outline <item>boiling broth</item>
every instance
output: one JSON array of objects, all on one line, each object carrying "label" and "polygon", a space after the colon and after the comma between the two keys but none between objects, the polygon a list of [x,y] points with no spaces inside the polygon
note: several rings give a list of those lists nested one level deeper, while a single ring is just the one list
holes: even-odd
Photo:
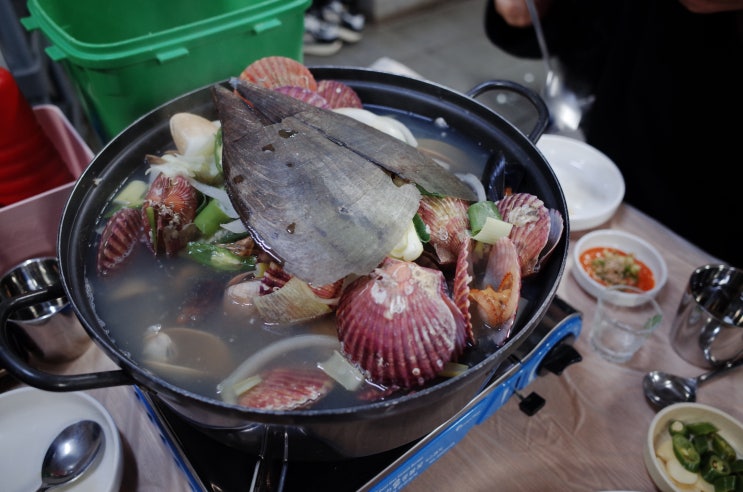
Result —
[{"label": "boiling broth", "polygon": [[[183,257],[154,256],[144,244],[138,244],[124,267],[107,277],[91,274],[89,281],[95,307],[98,316],[113,341],[122,353],[130,357],[139,367],[148,367],[160,378],[195,393],[220,400],[220,389],[218,384],[246,359],[274,342],[299,334],[322,334],[337,337],[333,316],[328,316],[311,322],[287,326],[265,325],[256,319],[230,314],[223,309],[221,296],[214,297],[199,319],[186,324],[176,321],[184,303],[195,294],[197,299],[207,295],[215,284],[221,287],[220,293],[237,273],[218,271]],[[197,353],[188,360],[179,360],[179,364],[199,371],[172,374],[147,365],[143,357],[146,338],[159,330],[166,330],[179,326],[185,326],[210,333],[223,342],[229,352],[228,368],[214,369],[209,353]],[[375,112],[395,117],[409,128],[419,141],[419,148],[433,149],[435,154],[450,156],[452,173],[473,173],[478,179],[489,156],[487,152],[441,121],[431,121],[400,112]],[[313,405],[313,409],[345,407],[367,403],[337,384],[331,394]],[[308,349],[305,355],[295,350],[291,355],[292,363],[302,359],[309,359],[304,363],[313,367],[323,354],[308,356],[312,351]],[[143,159],[141,167],[130,176],[129,180],[147,180],[145,173],[147,166]],[[94,251],[98,246],[98,237],[90,245]],[[106,221],[102,219],[96,230],[101,231]],[[152,149],[153,155],[163,149]]]}]

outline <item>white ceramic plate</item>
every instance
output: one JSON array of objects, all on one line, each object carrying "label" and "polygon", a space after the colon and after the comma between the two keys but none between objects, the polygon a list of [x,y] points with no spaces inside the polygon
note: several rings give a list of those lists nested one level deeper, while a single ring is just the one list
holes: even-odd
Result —
[{"label": "white ceramic plate", "polygon": [[119,490],[122,477],[123,458],[119,433],[111,416],[99,402],[84,392],[48,392],[29,387],[24,387],[0,394],[0,473],[2,480],[2,490],[6,492],[25,492],[36,490],[41,484],[40,471],[42,462],[48,446],[61,430],[76,421],[84,419],[96,420],[103,427],[105,438],[103,454],[87,473],[68,486],[51,489],[55,491],[94,492],[115,492]]},{"label": "white ceramic plate", "polygon": [[[610,247],[618,249],[626,253],[632,253],[639,260],[646,264],[653,273],[655,284],[653,288],[647,292],[654,298],[666,283],[668,275],[666,263],[658,250],[642,238],[620,230],[608,229],[600,229],[585,234],[574,245],[572,255],[572,272],[579,285],[590,294],[596,297],[607,287],[590,277],[580,264],[580,257],[583,252],[593,247]],[[625,305],[633,305],[638,299],[637,295],[629,293],[617,293],[614,299],[615,303]]]},{"label": "white ceramic plate", "polygon": [[599,226],[611,218],[624,198],[625,184],[623,177],[616,165],[606,155],[583,141],[558,135],[545,134],[541,136],[536,145],[553,169],[562,188],[566,200],[571,230],[580,231]]}]

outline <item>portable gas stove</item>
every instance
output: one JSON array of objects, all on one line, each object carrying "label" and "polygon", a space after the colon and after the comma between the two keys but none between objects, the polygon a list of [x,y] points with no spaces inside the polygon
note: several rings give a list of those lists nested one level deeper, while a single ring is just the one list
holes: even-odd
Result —
[{"label": "portable gas stove", "polygon": [[536,392],[524,397],[519,393],[539,376],[548,372],[560,375],[567,366],[583,359],[572,346],[582,329],[582,314],[557,296],[551,304],[543,319],[524,343],[504,362],[484,389],[458,413],[431,433],[405,446],[371,456],[331,462],[303,462],[287,461],[268,465],[254,454],[229,447],[200,432],[171,410],[135,386],[135,391],[187,479],[194,492],[215,491],[325,491],[332,482],[334,490],[388,492],[400,490],[461,440],[471,428],[487,419],[515,394],[521,399],[519,406],[527,415],[533,415],[546,403]]}]

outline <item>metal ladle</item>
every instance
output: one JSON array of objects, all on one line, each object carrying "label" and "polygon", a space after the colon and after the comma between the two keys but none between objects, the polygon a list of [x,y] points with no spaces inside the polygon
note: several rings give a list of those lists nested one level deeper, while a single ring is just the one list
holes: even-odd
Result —
[{"label": "metal ladle", "polygon": [[693,378],[687,378],[669,374],[659,371],[648,372],[643,379],[643,390],[646,397],[651,404],[658,408],[662,408],[675,403],[696,401],[697,387],[713,378],[718,377],[737,367],[743,365],[743,357],[728,362],[710,371]]},{"label": "metal ladle", "polygon": [[542,96],[551,114],[551,125],[561,131],[569,130],[574,131],[578,129],[583,114],[583,105],[575,93],[568,89],[564,84],[562,77],[554,67],[547,47],[546,40],[537,9],[534,0],[526,0],[526,2],[535,31],[546,71],[546,80]]},{"label": "metal ladle", "polygon": [[46,453],[42,464],[41,473],[42,484],[36,492],[44,491],[50,488],[70,483],[80,477],[95,461],[98,456],[104,442],[104,435],[102,427],[98,422],[91,420],[83,420],[74,423],[63,429],[51,443]]}]

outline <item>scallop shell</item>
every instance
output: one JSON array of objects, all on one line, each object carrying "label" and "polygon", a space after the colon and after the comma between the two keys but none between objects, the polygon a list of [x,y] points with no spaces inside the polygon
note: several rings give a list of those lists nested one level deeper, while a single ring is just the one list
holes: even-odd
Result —
[{"label": "scallop shell", "polygon": [[329,109],[330,107],[328,102],[322,95],[315,91],[310,90],[303,87],[291,86],[283,86],[273,89],[282,93],[303,101],[314,106],[322,108]]},{"label": "scallop shell", "polygon": [[388,258],[369,275],[358,278],[347,287],[341,296],[336,315],[338,333],[345,355],[369,374],[372,381],[378,384],[399,386],[404,389],[420,386],[436,376],[455,353],[459,338],[463,334],[464,319],[461,312],[446,294],[446,285],[442,272],[418,266],[414,263]]},{"label": "scallop shell", "polygon": [[343,107],[362,108],[363,106],[360,98],[356,92],[349,86],[340,81],[324,79],[318,82],[318,87],[317,91],[327,102],[330,108],[334,109]]},{"label": "scallop shell", "polygon": [[[194,239],[198,234],[198,230],[193,223],[199,203],[199,193],[184,176],[169,177],[162,173],[155,178],[144,200],[141,214],[148,245],[155,254],[164,252],[168,255],[173,255],[183,248],[188,241]],[[154,220],[151,225],[147,211],[151,207],[154,213]]]},{"label": "scallop shell", "polygon": [[308,407],[329,393],[333,386],[333,380],[321,370],[317,369],[276,367],[261,373],[261,380],[258,384],[239,396],[237,401],[239,405],[251,408],[273,411],[282,411],[299,409]]},{"label": "scallop shell", "polygon": [[279,56],[270,56],[259,59],[253,62],[244,69],[239,78],[270,89],[283,86],[295,86],[307,88],[313,91],[317,91],[317,83],[313,75],[307,67],[301,63],[291,58]]},{"label": "scallop shell", "polygon": [[423,196],[419,204],[418,214],[427,226],[430,232],[430,239],[429,243],[433,246],[441,264],[449,264],[455,262],[464,242],[469,236],[468,232],[469,222],[467,211],[470,203],[458,198],[446,197]]},{"label": "scallop shell", "polygon": [[509,236],[513,242],[518,253],[522,276],[526,277],[537,272],[540,266],[540,254],[545,248],[550,234],[551,220],[549,211],[542,201],[536,196],[526,193],[516,193],[507,196],[496,203],[504,220],[514,225]]},{"label": "scallop shell", "polygon": [[470,259],[472,244],[472,238],[466,238],[458,255],[452,289],[452,299],[462,314],[464,319],[464,336],[466,343],[473,345],[476,343],[472,323],[470,308],[470,285],[473,279],[473,270]]},{"label": "scallop shell", "polygon": [[118,269],[129,256],[135,246],[142,238],[143,229],[139,211],[131,208],[121,208],[108,221],[101,235],[97,258],[97,269],[99,273],[105,276]]}]

